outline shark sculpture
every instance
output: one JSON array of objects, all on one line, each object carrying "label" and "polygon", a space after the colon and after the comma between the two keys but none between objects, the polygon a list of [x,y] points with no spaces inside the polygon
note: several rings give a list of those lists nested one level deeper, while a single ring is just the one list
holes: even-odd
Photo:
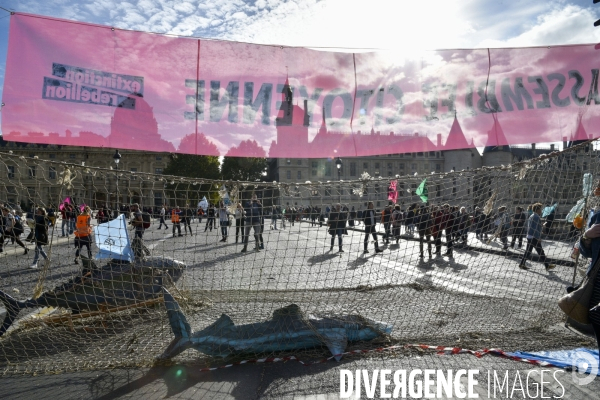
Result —
[{"label": "shark sculpture", "polygon": [[365,341],[372,340],[384,334],[390,334],[393,328],[391,325],[374,321],[355,315],[342,316],[334,318],[324,318],[306,317],[297,305],[292,304],[274,311],[272,319],[264,322],[236,326],[230,317],[224,314],[214,323],[198,332],[192,333],[190,326],[176,301],[167,290],[163,289],[163,296],[172,330],[175,338],[160,358],[172,358],[190,347],[207,355],[225,357],[233,354],[250,353],[264,353],[327,346],[337,361],[341,360],[341,355],[345,350],[348,342]]},{"label": "shark sculpture", "polygon": [[45,307],[59,307],[70,309],[72,313],[76,314],[82,311],[94,311],[114,307],[132,305],[159,297],[165,285],[175,282],[181,277],[186,267],[183,262],[163,257],[148,257],[130,262],[119,260],[112,260],[102,267],[97,267],[92,260],[82,257],[84,267],[79,275],[52,290],[44,292],[38,298],[19,301],[0,290],[0,300],[4,305],[6,309],[4,320],[0,328],[1,337],[13,323],[21,310],[28,308]]}]

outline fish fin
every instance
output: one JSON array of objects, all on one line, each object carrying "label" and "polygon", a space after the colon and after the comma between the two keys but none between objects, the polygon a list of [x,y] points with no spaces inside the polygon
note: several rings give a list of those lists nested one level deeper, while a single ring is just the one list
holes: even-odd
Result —
[{"label": "fish fin", "polygon": [[336,360],[336,361],[340,361],[345,350],[347,346],[348,340],[346,334],[345,328],[330,328],[323,332],[319,332],[323,342],[329,349]]},{"label": "fish fin", "polygon": [[191,335],[191,329],[189,324],[185,316],[181,310],[177,302],[169,292],[163,287],[163,293],[164,303],[166,307],[169,320],[173,333],[177,338],[185,338],[189,339]]},{"label": "fish fin", "polygon": [[0,290],[0,300],[4,305],[6,309],[6,314],[3,322],[0,328],[0,337],[4,334],[12,324],[18,315],[20,310],[26,307],[25,302],[20,302],[4,292]]},{"label": "fish fin", "polygon": [[290,318],[306,319],[303,312],[297,304],[291,304],[287,306],[277,309],[273,313],[273,321],[281,318]]}]

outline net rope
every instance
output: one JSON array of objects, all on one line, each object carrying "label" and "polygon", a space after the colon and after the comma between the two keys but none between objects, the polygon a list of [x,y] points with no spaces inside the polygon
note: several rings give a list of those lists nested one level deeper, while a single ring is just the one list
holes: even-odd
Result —
[{"label": "net rope", "polygon": [[[565,293],[564,288],[581,279],[589,261],[571,254],[582,231],[572,224],[578,214],[584,219],[599,205],[592,193],[600,174],[600,163],[595,140],[569,148],[510,165],[414,176],[372,177],[365,173],[356,181],[284,183],[223,181],[121,171],[0,153],[0,202],[21,219],[22,232],[7,230],[5,214],[0,261],[0,290],[3,298],[20,303],[18,310],[5,300],[0,321],[13,310],[16,316],[0,340],[0,370],[4,373],[52,373],[88,369],[155,365],[159,362],[221,363],[225,360],[291,355],[318,357],[331,352],[412,343],[512,350],[537,350],[595,342],[555,328],[565,321],[555,302]],[[130,240],[136,260],[130,263],[88,259],[85,245],[75,264],[76,241],[67,220],[76,218],[89,205],[92,228],[123,213],[128,224],[118,235]],[[523,207],[523,218],[530,218],[526,207],[541,202],[544,214],[541,239],[546,261],[534,251],[525,258],[527,228],[520,228],[516,206]],[[192,347],[170,353],[176,333],[171,325],[178,309],[186,319],[191,333],[203,333],[219,342],[199,351]],[[350,329],[348,324],[377,332],[374,339],[359,341],[330,336],[329,327]],[[41,256],[34,266],[38,222],[48,221],[48,242],[42,246],[49,260]],[[150,225],[138,240],[129,203],[140,203],[143,223],[150,217]],[[262,208],[262,219],[252,220],[252,196]],[[374,196],[380,201],[371,219],[366,199]],[[30,205],[46,209],[47,217],[37,217],[28,213]],[[365,223],[375,222],[375,236],[369,235],[365,251]],[[239,344],[232,330],[244,328],[243,337],[257,339]],[[165,217],[161,224],[160,206],[154,207],[154,197],[165,199]],[[295,348],[305,337],[314,337],[317,345]],[[58,210],[70,198],[76,212]],[[391,196],[400,210],[384,211]],[[91,256],[99,252],[92,234]],[[135,196],[143,190],[152,194],[149,199]],[[256,343],[274,342],[275,351]],[[180,269],[169,260],[180,260],[186,267]],[[427,188],[428,203],[423,203],[423,185]],[[216,207],[199,204],[203,198]],[[128,206],[116,212],[116,204]]]}]

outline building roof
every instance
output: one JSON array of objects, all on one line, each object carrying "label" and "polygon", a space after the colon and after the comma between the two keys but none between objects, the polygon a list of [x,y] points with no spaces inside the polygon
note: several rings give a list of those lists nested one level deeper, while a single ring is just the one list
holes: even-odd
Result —
[{"label": "building roof", "polygon": [[502,151],[510,152],[511,150],[505,135],[496,115],[492,113],[493,121],[494,121],[492,127],[488,132],[488,137],[486,145],[484,149],[483,154]]},{"label": "building roof", "polygon": [[473,142],[469,144],[465,136],[459,123],[456,114],[453,123],[446,141],[445,147],[450,145],[454,149],[468,149],[474,147]]}]

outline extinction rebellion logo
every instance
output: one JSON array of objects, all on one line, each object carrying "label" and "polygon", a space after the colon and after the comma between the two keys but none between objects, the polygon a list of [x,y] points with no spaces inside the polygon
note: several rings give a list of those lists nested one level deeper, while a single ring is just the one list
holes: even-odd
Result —
[{"label": "extinction rebellion logo", "polygon": [[143,97],[144,83],[144,77],[119,74],[104,71],[92,70],[53,62],[52,69],[52,77],[44,77],[42,98],[47,99],[70,102],[92,104],[131,109],[135,109],[136,97]]}]

